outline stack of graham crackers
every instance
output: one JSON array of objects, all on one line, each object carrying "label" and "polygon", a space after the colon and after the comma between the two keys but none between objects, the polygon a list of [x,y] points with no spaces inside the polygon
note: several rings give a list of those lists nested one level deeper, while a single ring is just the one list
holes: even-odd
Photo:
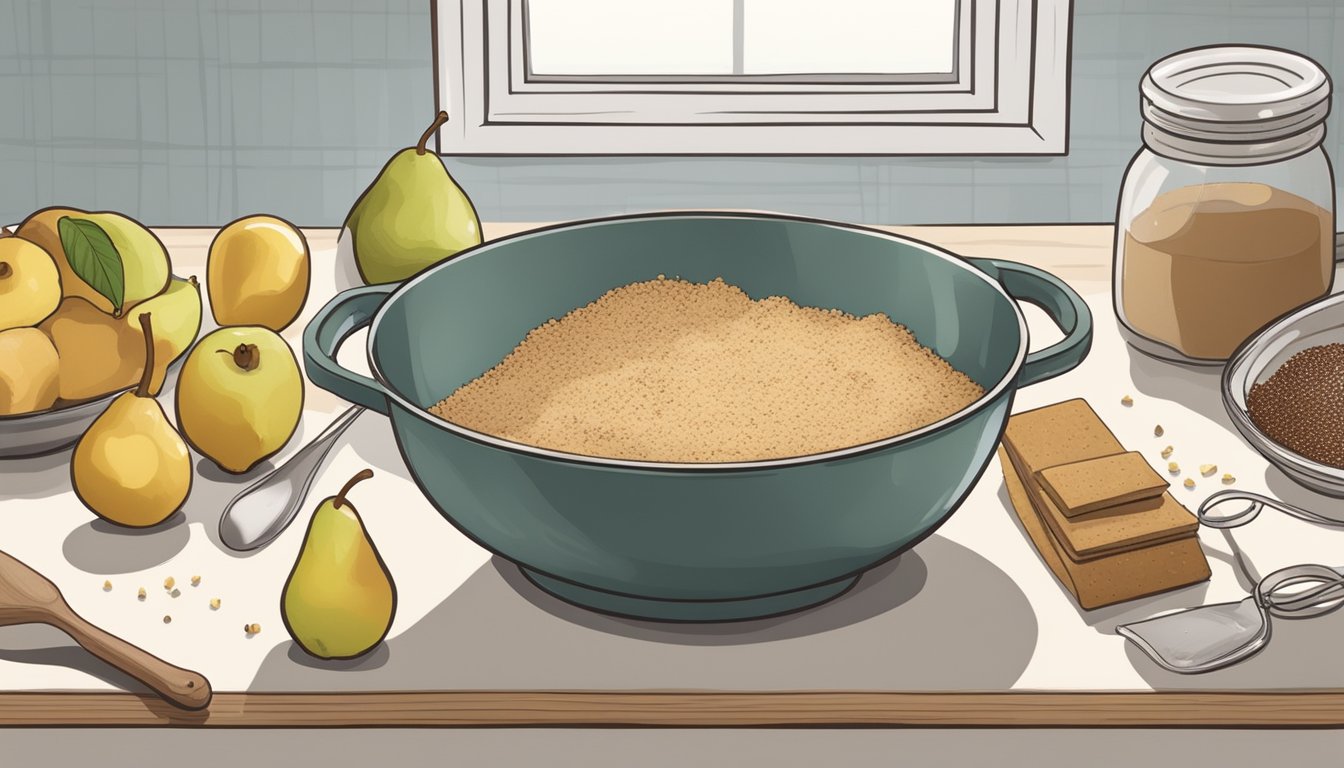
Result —
[{"label": "stack of graham crackers", "polygon": [[1075,399],[1011,416],[999,452],[1013,509],[1045,562],[1084,609],[1092,609],[1208,580],[1210,569],[1197,540],[1198,520],[1168,492],[1168,484],[1137,452],[1127,452],[1085,400]]}]

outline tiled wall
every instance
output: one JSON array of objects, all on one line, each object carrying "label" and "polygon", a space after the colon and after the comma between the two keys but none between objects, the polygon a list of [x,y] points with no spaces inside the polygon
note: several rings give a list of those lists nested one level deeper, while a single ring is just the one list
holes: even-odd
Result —
[{"label": "tiled wall", "polygon": [[[160,224],[218,224],[252,211],[269,211],[308,225],[335,225],[392,151],[414,141],[432,111],[428,0],[243,2],[235,0],[0,0],[0,220],[13,220],[35,207],[55,203],[119,209]],[[1071,155],[1059,158],[703,158],[523,158],[449,159],[449,166],[488,220],[538,221],[663,208],[734,207],[769,209],[872,223],[1060,221],[1102,221],[1112,218],[1120,174],[1138,144],[1137,82],[1147,64],[1169,52],[1191,46],[1228,41],[1270,44],[1309,53],[1337,75],[1344,66],[1344,0],[1075,0]],[[1326,143],[1333,158],[1343,158],[1337,115]]]},{"label": "tiled wall", "polygon": [[33,208],[56,203],[122,210],[158,224],[219,224],[253,211],[271,212],[304,224],[338,224],[354,199],[397,146],[413,143],[433,115],[428,0],[264,0],[0,0],[0,220],[13,220]]}]

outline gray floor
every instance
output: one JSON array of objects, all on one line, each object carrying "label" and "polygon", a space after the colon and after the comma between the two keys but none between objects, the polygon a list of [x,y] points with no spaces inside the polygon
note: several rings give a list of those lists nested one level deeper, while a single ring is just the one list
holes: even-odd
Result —
[{"label": "gray floor", "polygon": [[758,765],[781,766],[855,765],[1089,767],[1219,766],[1338,765],[1344,755],[1344,731],[1094,730],[642,730],[521,730],[262,730],[27,729],[0,731],[6,765],[97,765],[101,768],[178,764],[195,768],[284,765],[389,765],[413,765],[602,766],[684,766],[692,759],[696,767]]}]

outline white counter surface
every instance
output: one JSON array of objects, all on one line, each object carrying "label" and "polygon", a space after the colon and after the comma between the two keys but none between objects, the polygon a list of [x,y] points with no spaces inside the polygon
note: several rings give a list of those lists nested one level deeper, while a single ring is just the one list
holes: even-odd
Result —
[{"label": "white counter surface", "polygon": [[[1344,667],[1335,662],[1344,613],[1301,622],[1279,622],[1270,649],[1238,667],[1191,678],[1164,673],[1113,633],[1114,625],[1167,610],[1245,597],[1227,536],[1214,530],[1200,533],[1214,574],[1207,583],[1097,611],[1082,612],[1046,569],[1008,509],[997,459],[961,508],[936,534],[899,559],[868,574],[854,591],[830,604],[782,618],[723,625],[663,625],[596,615],[548,597],[459,533],[418,493],[399,457],[386,417],[365,412],[339,442],[313,487],[306,511],[364,466],[376,472],[351,495],[399,586],[398,614],[385,644],[361,661],[321,664],[294,648],[279,617],[279,593],[302,539],[307,512],[270,546],[245,556],[223,548],[215,531],[224,503],[257,476],[229,477],[198,456],[196,484],[183,512],[161,527],[138,533],[98,522],[69,488],[68,453],[0,463],[0,547],[50,577],[84,618],[174,663],[204,673],[218,692],[486,691],[977,691],[1326,690],[1344,688]],[[900,230],[971,256],[994,256],[1037,264],[1058,274],[1085,296],[1096,318],[1092,353],[1078,370],[1020,391],[1015,411],[1084,396],[1125,445],[1162,466],[1158,451],[1167,443],[1199,486],[1191,492],[1173,482],[1173,493],[1191,509],[1222,484],[1197,474],[1197,465],[1210,462],[1237,477],[1236,488],[1264,492],[1326,513],[1344,504],[1303,491],[1234,435],[1218,395],[1218,370],[1174,367],[1128,350],[1116,332],[1109,289],[1110,227],[925,227]],[[0,692],[143,690],[47,627],[0,627]],[[1260,574],[1294,562],[1344,563],[1341,535],[1267,515],[1233,535]],[[284,334],[297,351],[302,326],[350,277],[336,262],[336,232],[309,231],[314,263],[312,288],[303,317]],[[210,230],[162,230],[178,274],[202,274]],[[301,429],[276,462],[323,429],[346,405],[309,383]],[[1058,337],[1039,311],[1028,311],[1036,349]],[[363,333],[346,344],[340,359],[353,368],[363,367]],[[175,599],[161,585],[171,575],[182,593]],[[263,631],[249,638],[242,626],[255,621]],[[524,227],[488,227],[492,236]],[[161,396],[171,415],[171,389]]]}]

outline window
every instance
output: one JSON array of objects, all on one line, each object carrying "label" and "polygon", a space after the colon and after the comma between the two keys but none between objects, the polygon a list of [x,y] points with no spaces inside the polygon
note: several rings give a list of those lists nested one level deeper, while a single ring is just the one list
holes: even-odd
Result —
[{"label": "window", "polygon": [[435,48],[438,100],[451,117],[439,136],[441,151],[454,154],[978,154],[1063,154],[1066,148],[1070,0],[510,0],[435,0]]}]

